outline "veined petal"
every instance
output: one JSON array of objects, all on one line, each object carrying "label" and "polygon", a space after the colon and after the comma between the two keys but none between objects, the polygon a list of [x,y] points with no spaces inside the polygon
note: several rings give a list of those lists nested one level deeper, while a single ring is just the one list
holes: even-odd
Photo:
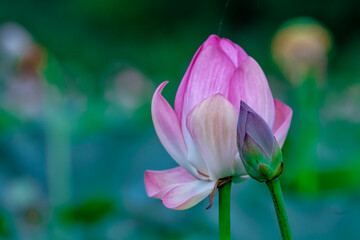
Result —
[{"label": "veined petal", "polygon": [[206,98],[214,94],[219,93],[226,95],[228,91],[230,78],[235,67],[230,59],[218,46],[214,45],[219,39],[218,37],[214,36],[208,40],[199,54],[192,68],[184,95],[182,114],[181,120],[182,124],[182,130],[185,140],[188,152],[188,159],[191,164],[204,174],[209,175],[208,169],[204,159],[195,145],[186,127],[186,118],[191,109],[197,104]]},{"label": "veined petal", "polygon": [[235,67],[229,57],[218,47],[213,45],[209,45],[201,51],[193,67],[190,75],[188,85],[184,97],[182,116],[182,127],[184,127],[186,122],[186,118],[191,109],[196,105],[206,98],[214,94],[219,93],[226,96],[229,88],[229,83]]},{"label": "veined petal", "polygon": [[217,46],[220,40],[219,36],[214,35],[210,35],[208,39],[202,44],[196,52],[191,61],[189,67],[188,67],[184,76],[181,82],[176,95],[175,102],[174,106],[176,114],[180,122],[181,122],[182,112],[183,108],[183,104],[185,92],[187,88],[189,77],[193,67],[197,59],[199,54],[202,50],[204,48],[210,45],[214,45]]},{"label": "veined petal", "polygon": [[236,109],[240,109],[240,102],[241,100],[245,102],[258,114],[266,121],[270,128],[273,126],[275,115],[275,110],[273,98],[266,77],[263,72],[261,68],[255,60],[251,57],[247,57],[242,63],[241,65],[234,73],[231,80],[229,89],[228,98],[233,105],[234,105]]},{"label": "veined petal", "polygon": [[196,181],[197,179],[187,172],[183,167],[177,167],[172,169],[161,171],[153,171],[147,170],[145,173],[144,179],[146,191],[149,197],[160,198],[168,191],[176,186],[180,184]]},{"label": "veined petal", "polygon": [[191,182],[180,184],[169,191],[163,195],[162,199],[162,203],[168,208],[178,210],[184,210],[194,206],[205,198],[213,191],[215,187],[216,181],[210,181],[199,180]]},{"label": "veined petal", "polygon": [[236,110],[230,102],[226,98],[219,94],[215,94],[197,105],[189,114],[187,118],[187,128],[207,165],[211,181],[225,177],[234,175],[235,170],[233,164],[237,150],[236,145],[236,130],[238,114]]},{"label": "veined petal", "polygon": [[177,116],[179,120],[179,122],[181,122],[183,106],[185,92],[187,88],[189,77],[192,70],[194,64],[197,59],[199,54],[201,51],[203,47],[203,44],[197,51],[194,56],[190,64],[185,73],[184,77],[183,77],[176,94],[174,106],[175,111]]},{"label": "veined petal", "polygon": [[233,62],[236,67],[239,67],[242,63],[248,56],[244,50],[239,46],[231,41],[227,39],[221,39],[221,40],[219,43],[219,44],[221,48]]},{"label": "veined petal", "polygon": [[170,155],[176,162],[187,170],[187,171],[195,176],[197,176],[196,170],[191,166],[187,160],[187,150],[180,126],[179,122],[173,110],[167,101],[162,97],[161,92],[164,87],[168,82],[163,82],[156,90],[153,97],[151,109],[154,126],[157,134],[161,142],[167,151]]},{"label": "veined petal", "polygon": [[280,147],[282,147],[286,138],[291,121],[292,117],[292,109],[288,106],[280,101],[276,99],[274,100],[275,108],[275,119],[272,131],[275,137],[278,142]]}]

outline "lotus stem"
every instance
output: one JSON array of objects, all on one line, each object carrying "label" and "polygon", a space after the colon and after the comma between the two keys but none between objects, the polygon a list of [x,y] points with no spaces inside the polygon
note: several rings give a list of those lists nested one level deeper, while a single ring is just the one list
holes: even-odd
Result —
[{"label": "lotus stem", "polygon": [[220,240],[229,240],[231,239],[230,220],[230,199],[231,185],[231,181],[226,182],[226,183],[219,187],[219,224]]},{"label": "lotus stem", "polygon": [[270,191],[273,201],[280,229],[281,235],[283,240],[292,240],[292,236],[290,227],[287,214],[284,200],[279,179],[275,177],[275,179],[266,182],[267,185]]}]

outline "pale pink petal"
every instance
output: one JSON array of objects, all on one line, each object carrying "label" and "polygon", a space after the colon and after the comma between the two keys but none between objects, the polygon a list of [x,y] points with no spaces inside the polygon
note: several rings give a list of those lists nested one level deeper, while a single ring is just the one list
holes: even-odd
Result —
[{"label": "pale pink petal", "polygon": [[242,63],[247,57],[248,56],[244,50],[239,46],[231,41],[227,39],[221,39],[220,43],[219,44],[221,48],[227,55],[232,61],[236,67],[239,67]]},{"label": "pale pink petal", "polygon": [[193,166],[199,171],[202,173],[198,176],[198,177],[202,179],[207,179],[209,178],[205,176],[209,176],[209,171],[207,166],[202,156],[192,138],[186,127],[183,128],[185,128],[184,132],[184,136],[188,151],[188,162]]},{"label": "pale pink petal", "polygon": [[266,77],[263,72],[261,68],[255,60],[251,57],[247,57],[242,63],[241,65],[234,73],[231,80],[228,96],[228,98],[237,110],[240,106],[240,100],[245,102],[268,123],[269,126],[272,127],[274,122],[275,114],[275,110],[273,98]]},{"label": "pale pink petal", "polygon": [[168,208],[178,210],[184,210],[194,206],[205,198],[213,191],[215,187],[216,181],[210,181],[198,180],[196,181],[190,182],[178,185],[163,195],[162,199],[162,203]]},{"label": "pale pink petal", "polygon": [[291,108],[280,101],[276,99],[274,100],[275,106],[275,112],[276,110],[274,124],[272,130],[273,133],[280,146],[281,147],[282,147],[286,138],[290,125],[292,117],[292,110]]},{"label": "pale pink petal", "polygon": [[233,175],[235,171],[233,163],[237,152],[236,141],[236,132],[238,115],[237,111],[233,106],[226,98],[219,94],[215,94],[197,105],[189,114],[187,118],[187,128],[207,165],[211,180],[215,180],[221,178]]},{"label": "pale pink petal", "polygon": [[149,197],[160,198],[168,191],[176,186],[180,184],[190,182],[198,180],[187,172],[183,167],[177,167],[172,169],[161,171],[154,171],[146,170],[144,178],[146,191]]},{"label": "pale pink petal", "polygon": [[157,134],[161,142],[167,151],[170,155],[177,163],[183,167],[190,173],[197,176],[196,170],[191,166],[187,160],[187,150],[180,126],[179,122],[173,110],[166,100],[162,97],[161,92],[167,82],[163,82],[156,90],[153,97],[151,109],[154,126]]}]

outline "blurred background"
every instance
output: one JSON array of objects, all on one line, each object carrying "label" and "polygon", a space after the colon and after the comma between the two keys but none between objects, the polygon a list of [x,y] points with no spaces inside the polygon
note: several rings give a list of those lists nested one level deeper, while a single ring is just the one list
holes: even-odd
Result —
[{"label": "blurred background", "polygon": [[[179,84],[195,51],[210,34],[219,34],[240,45],[259,62],[267,77],[274,96],[292,107],[294,114],[289,134],[283,149],[285,168],[281,178],[290,221],[295,239],[360,239],[359,225],[360,203],[360,2],[356,0],[328,1],[313,0],[231,1],[219,0],[201,1],[131,0],[62,0],[20,0],[12,1],[0,0],[0,239],[39,240],[58,240],[173,239],[177,240],[204,239],[218,239],[217,198],[212,209],[206,210],[207,200],[186,211],[176,211],[165,208],[159,200],[147,197],[143,182],[145,169],[162,170],[177,166],[159,142],[153,127],[150,112],[150,101],[155,88],[166,79],[170,81],[163,94],[172,105]],[[281,239],[271,199],[265,185],[250,180],[232,187],[232,223],[233,239]]]}]

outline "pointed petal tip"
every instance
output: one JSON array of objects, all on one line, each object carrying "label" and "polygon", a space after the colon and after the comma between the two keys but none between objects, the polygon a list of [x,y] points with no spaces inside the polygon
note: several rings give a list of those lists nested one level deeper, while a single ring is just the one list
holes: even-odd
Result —
[{"label": "pointed petal tip", "polygon": [[254,111],[246,102],[241,100],[240,103],[240,109],[242,109],[248,112],[254,112]]},{"label": "pointed petal tip", "polygon": [[207,40],[212,39],[217,40],[221,39],[218,35],[214,34],[211,34],[207,39]]},{"label": "pointed petal tip", "polygon": [[160,95],[163,89],[169,82],[170,81],[165,81],[161,83],[158,87],[155,92],[160,93]]}]

